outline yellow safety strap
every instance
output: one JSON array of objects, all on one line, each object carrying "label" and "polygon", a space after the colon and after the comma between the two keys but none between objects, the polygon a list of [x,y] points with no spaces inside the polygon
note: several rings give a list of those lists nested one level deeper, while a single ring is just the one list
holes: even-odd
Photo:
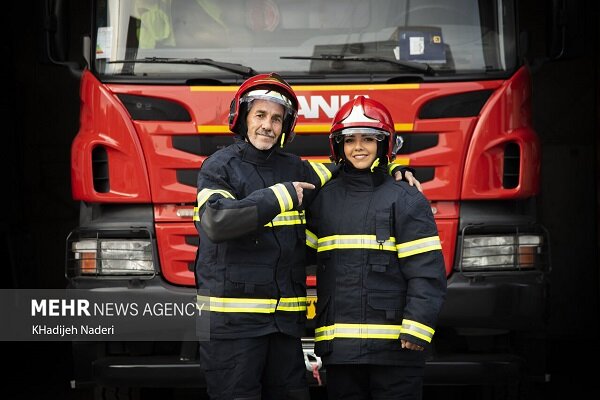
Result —
[{"label": "yellow safety strap", "polygon": [[398,258],[402,258],[435,250],[442,250],[441,243],[439,236],[433,236],[419,239],[412,241],[396,244],[396,240],[393,236],[384,241],[377,241],[375,235],[334,235],[316,239],[316,246],[315,243],[315,235],[307,231],[306,245],[317,250],[319,252],[329,251],[337,249],[370,249],[397,252]]},{"label": "yellow safety strap", "polygon": [[402,329],[401,325],[367,324],[355,324],[337,323],[332,325],[320,327],[315,329],[315,341],[332,340],[338,338],[349,338],[372,339],[398,339]]},{"label": "yellow safety strap", "polygon": [[279,302],[277,306],[277,311],[293,311],[291,312],[304,311],[304,313],[307,309],[307,297],[296,297],[294,298],[280,298]]},{"label": "yellow safety strap", "polygon": [[276,311],[297,312],[305,312],[307,308],[306,304],[307,300],[306,297],[299,297],[275,299],[239,298],[227,298],[197,295],[197,308],[213,312],[244,313],[275,313]]},{"label": "yellow safety strap", "polygon": [[333,235],[318,239],[317,251],[319,252],[328,251],[336,249],[369,249],[391,251],[396,251],[396,245],[395,238],[391,237],[383,242],[378,242],[375,235]]}]

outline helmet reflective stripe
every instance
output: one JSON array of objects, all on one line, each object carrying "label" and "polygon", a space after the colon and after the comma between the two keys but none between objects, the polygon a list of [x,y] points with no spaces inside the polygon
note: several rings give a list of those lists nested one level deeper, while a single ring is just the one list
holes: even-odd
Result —
[{"label": "helmet reflective stripe", "polygon": [[273,220],[263,226],[267,227],[282,226],[297,225],[301,225],[305,224],[305,220],[304,211],[289,211],[287,212],[283,212],[276,216]]},{"label": "helmet reflective stripe", "polygon": [[338,338],[378,339],[398,339],[402,330],[401,325],[368,324],[353,324],[337,323],[332,325],[320,327],[315,329],[315,341],[332,340]]},{"label": "helmet reflective stripe", "polygon": [[441,242],[439,236],[432,236],[408,242],[403,243],[396,245],[398,253],[398,257],[402,258],[430,251],[437,250],[441,250]]},{"label": "helmet reflective stripe", "polygon": [[340,123],[379,123],[379,120],[367,116],[363,107],[360,103],[353,106],[351,113],[345,118]]},{"label": "helmet reflective stripe", "polygon": [[378,141],[382,141],[389,137],[389,132],[384,131],[373,128],[363,127],[359,127],[355,128],[346,128],[340,131],[332,133],[332,135],[336,143],[341,143],[345,136],[350,136],[355,134],[359,134],[363,136],[373,136]]},{"label": "helmet reflective stripe", "polygon": [[402,333],[409,334],[423,340],[430,343],[435,332],[432,328],[418,322],[412,320],[404,319],[402,322]]},{"label": "helmet reflective stripe", "polygon": [[318,252],[327,251],[337,249],[370,249],[391,251],[396,252],[396,243],[395,238],[391,237],[387,240],[382,242],[378,242],[375,235],[334,235],[322,238],[318,238]]},{"label": "helmet reflective stripe", "polygon": [[281,212],[284,212],[293,209],[293,201],[289,193],[284,184],[277,184],[269,187],[274,193],[279,203]]},{"label": "helmet reflective stripe", "polygon": [[199,214],[200,209],[204,204],[212,195],[217,194],[221,195],[222,197],[227,198],[235,199],[235,197],[230,193],[224,190],[216,189],[202,189],[197,195],[197,205],[194,209],[193,218],[194,221],[200,221]]},{"label": "helmet reflective stripe", "polygon": [[298,297],[296,298],[281,298],[277,306],[277,311],[306,311],[307,309],[306,301],[307,301],[306,297]]},{"label": "helmet reflective stripe", "polygon": [[257,99],[269,101],[274,102],[283,106],[288,112],[292,113],[296,112],[293,109],[293,104],[291,100],[282,94],[273,90],[253,90],[243,95],[240,101],[249,101]]},{"label": "helmet reflective stripe", "polygon": [[322,186],[328,181],[332,178],[332,174],[327,167],[320,163],[316,163],[309,160],[309,164],[313,169],[318,176],[320,180]]}]

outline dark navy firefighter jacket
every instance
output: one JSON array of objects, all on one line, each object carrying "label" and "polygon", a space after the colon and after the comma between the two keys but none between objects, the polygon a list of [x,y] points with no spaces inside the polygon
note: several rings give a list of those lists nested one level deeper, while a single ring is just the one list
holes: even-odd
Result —
[{"label": "dark navy firefighter jacket", "polygon": [[[331,178],[331,171],[323,164],[303,161],[297,156],[279,150],[261,151],[244,141],[238,140],[233,144],[216,152],[204,161],[198,176],[198,191],[194,219],[199,235],[199,245],[195,268],[196,285],[198,290],[198,303],[204,303],[204,310],[210,309],[210,337],[222,339],[259,336],[279,332],[299,337],[304,334],[306,317],[305,228],[304,211],[298,210],[298,199],[292,181],[312,182],[318,189]],[[304,190],[305,202],[314,190]]]},{"label": "dark navy firefighter jacket", "polygon": [[426,347],[431,341],[446,292],[446,274],[438,231],[429,203],[422,193],[405,182],[397,182],[378,167],[374,173],[343,168],[337,177],[328,182],[319,192],[307,211],[308,229],[307,244],[316,251],[317,265],[317,289],[315,349],[325,364],[371,364],[422,367],[425,362],[425,352],[401,349],[401,338]]}]

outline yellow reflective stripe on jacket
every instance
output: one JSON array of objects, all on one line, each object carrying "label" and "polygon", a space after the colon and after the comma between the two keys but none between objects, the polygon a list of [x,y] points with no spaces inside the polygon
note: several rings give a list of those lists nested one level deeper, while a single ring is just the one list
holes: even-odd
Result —
[{"label": "yellow reflective stripe on jacket", "polygon": [[269,187],[274,193],[279,203],[281,212],[284,212],[293,209],[293,202],[292,198],[289,193],[284,184],[277,184]]},{"label": "yellow reflective stripe on jacket", "polygon": [[205,304],[204,309],[213,312],[226,312],[267,313],[274,313],[277,305],[277,300],[275,299],[234,298],[225,298],[201,296],[197,295],[197,302]]},{"label": "yellow reflective stripe on jacket", "polygon": [[439,236],[432,236],[408,242],[402,243],[396,245],[398,254],[398,258],[402,258],[418,254],[435,250],[441,250],[441,242]]},{"label": "yellow reflective stripe on jacket", "polygon": [[281,298],[277,306],[277,311],[307,311],[307,297],[296,297],[294,298]]},{"label": "yellow reflective stripe on jacket", "polygon": [[204,204],[211,196],[215,194],[219,194],[225,198],[236,199],[233,195],[227,191],[219,189],[202,189],[197,195],[197,205],[194,207],[193,218],[194,221],[200,221],[199,214],[200,209]]},{"label": "yellow reflective stripe on jacket", "polygon": [[332,175],[328,168],[323,165],[323,164],[310,161],[308,161],[309,164],[313,169],[318,176],[320,180],[322,186],[328,181],[331,179]]},{"label": "yellow reflective stripe on jacket", "polygon": [[307,229],[305,230],[306,236],[306,244],[307,246],[316,250],[318,246],[318,239],[316,235],[309,230]]},{"label": "yellow reflective stripe on jacket", "polygon": [[380,243],[376,239],[376,235],[333,235],[317,239],[318,241],[317,252],[327,251],[335,249],[370,249],[392,251],[397,252],[395,238],[392,237]]},{"label": "yellow reflective stripe on jacket", "polygon": [[299,312],[306,312],[307,307],[306,303],[307,301],[306,297],[299,297],[275,299],[239,298],[228,298],[203,296],[197,295],[197,308],[213,312],[246,313],[275,313],[276,311]]},{"label": "yellow reflective stripe on jacket", "polygon": [[289,211],[278,214],[270,223],[265,224],[265,227],[281,226],[294,225],[298,225],[305,224],[305,216],[304,211]]},{"label": "yellow reflective stripe on jacket", "polygon": [[398,339],[402,329],[402,325],[369,324],[353,324],[337,323],[332,325],[320,327],[315,329],[315,341],[332,340],[338,338],[349,338],[372,339]]},{"label": "yellow reflective stripe on jacket", "polygon": [[426,341],[430,343],[435,332],[432,328],[418,322],[406,319],[402,320],[402,333],[406,333]]}]

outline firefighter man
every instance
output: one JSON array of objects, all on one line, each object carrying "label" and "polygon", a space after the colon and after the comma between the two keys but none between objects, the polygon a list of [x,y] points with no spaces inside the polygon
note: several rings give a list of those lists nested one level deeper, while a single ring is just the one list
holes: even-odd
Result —
[{"label": "firefighter man", "polygon": [[300,338],[304,334],[306,309],[305,274],[305,222],[303,212],[299,210],[306,190],[321,186],[331,178],[331,173],[323,164],[304,162],[298,157],[281,150],[292,138],[298,107],[297,97],[291,87],[277,74],[261,74],[250,78],[241,85],[231,104],[228,128],[237,135],[234,143],[216,152],[205,160],[199,172],[197,202],[194,218],[200,238],[195,270],[196,285],[199,290],[199,300],[210,312],[210,341],[200,341],[200,362],[205,374],[210,399],[259,399],[263,398],[288,399],[310,399]]},{"label": "firefighter man", "polygon": [[446,278],[440,240],[429,202],[420,191],[404,182],[397,182],[387,174],[386,167],[393,159],[402,141],[397,138],[390,112],[380,102],[360,96],[341,107],[334,118],[330,135],[330,148],[332,160],[341,166],[339,173],[321,189],[307,211],[307,244],[317,252],[317,294],[315,342],[316,354],[321,357],[327,373],[328,399],[421,399],[426,350],[430,344],[446,291]]}]

